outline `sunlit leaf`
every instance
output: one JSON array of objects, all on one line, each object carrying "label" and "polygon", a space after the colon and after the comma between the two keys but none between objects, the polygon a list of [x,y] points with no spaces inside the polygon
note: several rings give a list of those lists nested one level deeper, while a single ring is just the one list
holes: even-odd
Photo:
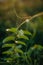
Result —
[{"label": "sunlit leaf", "polygon": [[1,54],[6,54],[10,55],[14,53],[11,51],[5,51]]},{"label": "sunlit leaf", "polygon": [[15,36],[10,36],[6,37],[3,41],[3,43],[9,42],[9,41],[13,40],[13,42],[15,38],[13,37]]},{"label": "sunlit leaf", "polygon": [[26,46],[26,43],[21,41],[15,41],[15,43],[20,44]]},{"label": "sunlit leaf", "polygon": [[25,35],[21,36],[17,37],[19,38],[24,39],[26,40],[29,40],[29,38]]},{"label": "sunlit leaf", "polygon": [[9,28],[11,29],[6,29],[6,31],[13,32],[13,33],[17,32],[17,28]]},{"label": "sunlit leaf", "polygon": [[23,30],[24,32],[24,34],[31,35],[32,35],[29,31],[25,30]]},{"label": "sunlit leaf", "polygon": [[2,48],[7,47],[11,47],[15,45],[13,44],[4,44],[2,47]]}]

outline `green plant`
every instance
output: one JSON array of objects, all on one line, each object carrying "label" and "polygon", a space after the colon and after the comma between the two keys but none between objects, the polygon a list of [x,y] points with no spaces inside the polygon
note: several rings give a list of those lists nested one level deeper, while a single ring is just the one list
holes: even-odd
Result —
[{"label": "green plant", "polygon": [[[14,65],[18,64],[16,65],[21,65],[19,64],[24,65],[22,64],[26,65],[24,64],[31,65],[34,63],[34,65],[38,65],[37,64],[39,65],[39,61],[42,56],[43,58],[42,49],[43,51],[43,46],[39,45],[35,45],[31,47],[28,49],[27,48],[28,45],[27,44],[25,41],[26,39],[28,42],[29,39],[27,35],[31,35],[29,36],[33,35],[28,31],[24,30],[19,30],[16,28],[12,28],[10,29],[6,29],[6,31],[11,32],[10,36],[6,37],[3,41],[4,44],[3,44],[2,48],[10,48],[7,50],[2,52],[2,54],[4,54],[9,55],[3,58],[4,61],[12,64],[13,65],[14,62],[16,64]],[[41,52],[41,56],[40,54]],[[24,50],[24,48],[25,48],[25,49]]]},{"label": "green plant", "polygon": [[[3,40],[3,44],[2,47],[5,50],[2,52],[3,55],[6,55],[6,57],[0,59],[3,59],[6,62],[10,63],[10,64],[14,65],[13,63],[15,63],[15,65],[26,65],[27,64],[27,65],[33,65],[34,62],[34,65],[39,65],[40,59],[43,58],[43,53],[42,54],[43,46],[40,45],[38,45],[34,43],[33,45],[32,42],[33,42],[33,38],[35,35],[36,33],[37,24],[35,24],[35,25],[32,22],[29,22],[30,21],[36,17],[41,15],[41,14],[35,15],[35,16],[31,17],[31,19],[28,19],[22,23],[18,28],[10,28],[10,29],[6,29],[6,30],[8,33],[11,33]],[[31,32],[30,33],[28,29],[25,29],[25,25],[22,27],[23,24],[28,23],[28,22],[30,23],[32,23],[31,25],[33,26],[33,32],[34,32],[34,34],[31,33]],[[31,46],[30,45],[29,43],[31,42]],[[34,26],[36,26],[34,27]],[[30,39],[30,38],[32,38]],[[31,47],[31,46],[33,46]],[[34,26],[33,26],[34,25]],[[28,46],[29,46],[29,47]],[[41,53],[41,54],[40,53]]]},{"label": "green plant", "polygon": [[[6,54],[11,56],[4,58],[4,61],[9,62],[13,61],[12,62],[14,61],[15,63],[15,60],[17,60],[18,63],[20,61],[18,60],[17,59],[18,59],[22,58],[24,54],[27,50],[26,49],[27,49],[27,45],[25,41],[26,39],[28,42],[29,39],[27,35],[31,35],[30,36],[32,35],[29,31],[20,29],[19,31],[17,28],[13,28],[9,29],[6,29],[6,31],[11,32],[11,34],[3,40],[3,44],[4,43],[2,47],[3,48],[10,48],[6,51],[3,51],[2,54]],[[25,49],[23,52],[22,48],[25,47]]]}]

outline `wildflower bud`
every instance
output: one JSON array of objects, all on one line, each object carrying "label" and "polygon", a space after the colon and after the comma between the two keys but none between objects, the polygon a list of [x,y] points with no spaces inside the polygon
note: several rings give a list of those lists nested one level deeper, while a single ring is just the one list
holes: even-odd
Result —
[{"label": "wildflower bud", "polygon": [[18,43],[18,41],[15,41],[15,43]]},{"label": "wildflower bud", "polygon": [[28,23],[29,21],[29,19],[24,20]]},{"label": "wildflower bud", "polygon": [[6,29],[6,31],[9,31],[9,29]]},{"label": "wildflower bud", "polygon": [[9,63],[8,59],[7,62]]}]

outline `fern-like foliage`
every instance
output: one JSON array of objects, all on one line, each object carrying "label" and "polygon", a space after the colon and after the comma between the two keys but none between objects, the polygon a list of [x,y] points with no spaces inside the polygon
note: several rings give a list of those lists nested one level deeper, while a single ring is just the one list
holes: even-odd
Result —
[{"label": "fern-like foliage", "polygon": [[9,49],[2,52],[2,54],[7,55],[9,57],[5,57],[4,60],[4,61],[9,62],[7,61],[11,62],[12,60],[12,63],[15,59],[15,63],[18,57],[19,59],[23,56],[25,51],[24,52],[22,48],[24,47],[27,48],[27,44],[26,44],[25,40],[29,41],[29,37],[26,35],[30,35],[31,36],[32,35],[29,31],[20,29],[19,31],[17,28],[12,28],[10,29],[6,29],[6,31],[12,33],[10,35],[3,40],[3,44],[2,48],[7,48],[5,49],[9,48]]},{"label": "fern-like foliage", "polygon": [[[2,58],[3,60],[4,61],[8,63],[12,63],[10,64],[14,65],[15,62],[15,65],[17,64],[18,65],[22,65],[24,64],[27,65],[25,64],[29,65],[33,65],[34,62],[34,65],[39,65],[39,62],[42,61],[43,57],[43,52],[42,54],[43,48],[43,46],[35,44],[33,44],[35,45],[29,48],[27,48],[29,43],[30,37],[29,39],[29,35],[32,36],[32,32],[31,34],[29,31],[15,28],[10,28],[12,29],[7,29],[5,30],[9,33],[10,31],[11,34],[4,39],[3,42],[2,48],[5,49],[2,53],[2,55],[6,55],[7,56]],[[26,41],[28,41],[28,45],[27,42]]]}]

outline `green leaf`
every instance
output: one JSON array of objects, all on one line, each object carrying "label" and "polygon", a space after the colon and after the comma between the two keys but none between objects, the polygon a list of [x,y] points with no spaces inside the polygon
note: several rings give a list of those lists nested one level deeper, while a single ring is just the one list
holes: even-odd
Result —
[{"label": "green leaf", "polygon": [[[27,53],[29,54],[27,55],[31,55],[34,50],[35,52],[42,50],[43,48],[43,46],[39,45],[33,45],[35,46],[31,47],[30,48]],[[36,51],[36,50],[37,50],[38,51]]]},{"label": "green leaf", "polygon": [[22,48],[22,45],[17,45],[17,48],[20,48],[18,49]]},{"label": "green leaf", "polygon": [[32,47],[39,50],[43,49],[43,46],[39,45],[38,46],[37,44]]},{"label": "green leaf", "polygon": [[10,29],[6,29],[6,31],[13,32],[13,33],[17,32],[17,28],[12,28]]},{"label": "green leaf", "polygon": [[21,41],[15,41],[15,43],[20,44],[26,46],[26,43]]},{"label": "green leaf", "polygon": [[29,38],[25,35],[17,37],[19,38],[23,38],[21,39],[29,40]]},{"label": "green leaf", "polygon": [[6,60],[8,62],[12,61],[14,59],[10,58],[6,58],[3,60]]},{"label": "green leaf", "polygon": [[10,36],[6,37],[3,41],[3,43],[9,42],[9,41],[13,40],[13,42],[15,38],[13,37],[15,36]]},{"label": "green leaf", "polygon": [[11,47],[15,45],[13,44],[5,44],[1,47],[3,48],[4,47]]},{"label": "green leaf", "polygon": [[15,52],[23,54],[23,51],[20,49],[19,48],[15,48]]},{"label": "green leaf", "polygon": [[11,51],[6,51],[1,54],[5,54],[12,55],[14,53]]},{"label": "green leaf", "polygon": [[32,35],[29,31],[25,30],[23,30],[24,32],[24,34],[31,35]]}]

